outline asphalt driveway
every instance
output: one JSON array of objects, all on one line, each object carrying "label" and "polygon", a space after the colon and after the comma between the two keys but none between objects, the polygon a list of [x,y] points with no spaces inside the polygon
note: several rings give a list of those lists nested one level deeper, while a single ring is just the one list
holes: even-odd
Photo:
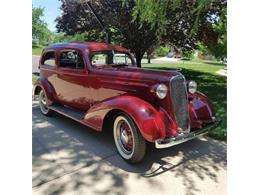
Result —
[{"label": "asphalt driveway", "polygon": [[171,148],[160,150],[155,149],[152,145],[148,145],[147,154],[142,164],[134,165],[130,165],[120,158],[114,146],[112,135],[108,128],[105,133],[99,133],[58,114],[56,114],[52,117],[46,117],[41,114],[37,103],[33,102],[32,109],[33,146],[32,163],[32,176],[33,194],[42,194],[46,195],[53,194],[75,194],[79,195],[104,194],[112,194],[125,195],[138,193],[141,194],[208,194],[214,194],[219,195],[226,194],[226,144],[206,137],[188,142]]},{"label": "asphalt driveway", "polygon": [[39,72],[38,66],[39,64],[40,56],[33,55],[32,58],[32,72]]}]

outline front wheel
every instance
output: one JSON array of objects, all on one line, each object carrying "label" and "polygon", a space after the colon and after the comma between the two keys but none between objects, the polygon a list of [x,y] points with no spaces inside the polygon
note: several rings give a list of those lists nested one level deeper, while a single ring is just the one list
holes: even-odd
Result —
[{"label": "front wheel", "polygon": [[134,122],[130,117],[123,113],[121,113],[115,118],[113,128],[114,141],[118,151],[122,158],[131,163],[135,163],[140,162],[143,158],[145,154],[146,146],[146,142],[140,133]]},{"label": "front wheel", "polygon": [[50,110],[47,105],[47,97],[44,91],[45,90],[41,90],[39,96],[39,102],[41,113],[46,116],[51,116],[53,114],[53,110]]}]

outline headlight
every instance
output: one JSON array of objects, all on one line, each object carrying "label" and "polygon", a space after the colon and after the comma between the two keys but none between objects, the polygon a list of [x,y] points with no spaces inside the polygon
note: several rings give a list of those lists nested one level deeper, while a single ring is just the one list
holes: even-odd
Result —
[{"label": "headlight", "polygon": [[162,99],[166,97],[167,93],[167,86],[163,84],[159,84],[156,89],[156,94],[158,97],[158,98]]},{"label": "headlight", "polygon": [[190,81],[188,84],[188,89],[190,93],[194,94],[197,90],[197,83],[194,81]]}]

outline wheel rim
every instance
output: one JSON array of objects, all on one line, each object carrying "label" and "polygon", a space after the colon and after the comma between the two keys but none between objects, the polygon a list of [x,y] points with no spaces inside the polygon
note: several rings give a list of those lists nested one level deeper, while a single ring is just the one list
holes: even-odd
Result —
[{"label": "wheel rim", "polygon": [[47,105],[47,101],[46,96],[43,90],[40,92],[39,102],[40,104],[40,108],[42,112],[42,113],[46,114],[49,110]]},{"label": "wheel rim", "polygon": [[131,158],[132,155],[134,151],[134,140],[132,128],[131,126],[125,117],[121,116],[117,117],[114,123],[114,137],[116,145],[120,153],[123,157],[127,159]]}]

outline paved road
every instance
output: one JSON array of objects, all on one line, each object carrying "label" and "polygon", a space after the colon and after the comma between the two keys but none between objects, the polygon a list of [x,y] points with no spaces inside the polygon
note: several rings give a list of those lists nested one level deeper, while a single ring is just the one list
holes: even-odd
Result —
[{"label": "paved road", "polygon": [[40,56],[37,56],[33,55],[32,58],[32,72],[39,72],[39,69],[38,68]]},{"label": "paved road", "polygon": [[149,145],[146,156],[142,164],[132,165],[128,164],[120,158],[115,149],[111,132],[107,129],[106,133],[98,133],[63,116],[56,114],[52,117],[46,117],[41,115],[37,103],[33,102],[32,108],[33,146],[32,162],[33,168],[32,173],[33,195],[40,195],[72,194],[83,195],[89,195],[94,194],[105,195],[109,194],[113,195],[148,194],[185,194],[192,195],[197,194],[218,195],[222,195],[226,194],[226,144],[206,137],[188,142],[171,148],[160,150],[155,149],[153,145]]}]

